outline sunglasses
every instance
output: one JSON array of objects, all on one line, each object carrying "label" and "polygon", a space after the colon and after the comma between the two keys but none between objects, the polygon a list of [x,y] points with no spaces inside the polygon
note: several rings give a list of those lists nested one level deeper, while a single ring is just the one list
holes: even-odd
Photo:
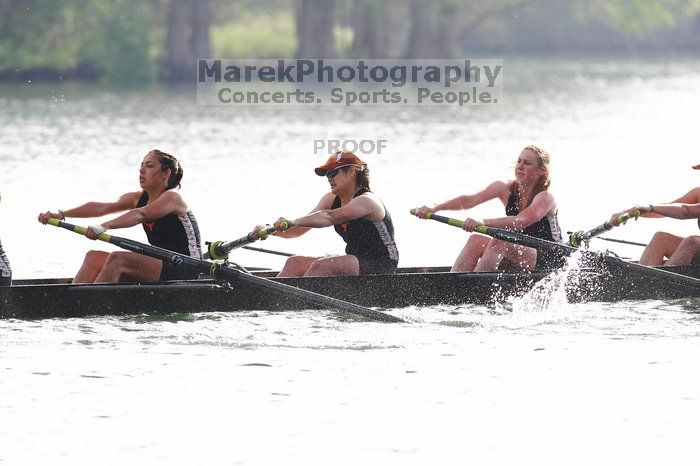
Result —
[{"label": "sunglasses", "polygon": [[329,179],[333,179],[340,171],[341,169],[346,172],[348,167],[353,166],[351,163],[350,165],[346,165],[339,167],[336,168],[332,170],[327,171],[325,176]]}]

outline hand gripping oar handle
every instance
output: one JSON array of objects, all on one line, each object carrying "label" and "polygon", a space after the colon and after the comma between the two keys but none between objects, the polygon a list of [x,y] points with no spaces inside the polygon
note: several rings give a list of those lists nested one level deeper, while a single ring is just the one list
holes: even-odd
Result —
[{"label": "hand gripping oar handle", "polygon": [[[571,246],[578,248],[585,242],[589,241],[590,239],[614,228],[610,221],[606,221],[605,223],[586,232],[581,231],[570,234],[569,238],[569,242]],[[632,217],[638,217],[642,214],[638,209],[631,214],[625,213],[616,218],[617,224],[620,225],[628,220]]]},{"label": "hand gripping oar handle", "polygon": [[[438,215],[431,212],[427,212],[424,218],[433,220],[453,226],[460,228],[462,228],[464,223],[463,221],[456,219]],[[411,215],[417,216],[416,208],[410,210]]]},{"label": "hand gripping oar handle", "polygon": [[[405,322],[400,318],[335,298],[326,296],[282,283],[273,281],[244,272],[228,266],[194,258],[161,248],[137,242],[129,239],[101,233],[96,239],[113,244],[127,250],[172,263],[179,267],[185,267],[193,271],[208,275],[215,279],[234,281],[239,280],[249,284],[286,297],[293,297],[307,302],[316,306],[347,312],[374,320],[389,322]],[[87,228],[75,225],[53,218],[47,221],[48,224],[69,230],[82,235],[86,232]]]},{"label": "hand gripping oar handle", "polygon": [[[258,230],[257,236],[252,234],[252,232],[241,238],[227,242],[219,241],[210,243],[208,248],[203,255],[203,259],[224,260],[228,258],[228,254],[233,250],[255,242],[256,240],[264,238],[278,231],[272,226]],[[280,232],[288,229],[287,223],[283,222],[280,226]]]},{"label": "hand gripping oar handle", "polygon": [[[610,255],[600,254],[585,250],[580,250],[571,246],[541,239],[518,233],[482,225],[478,225],[473,231],[499,239],[523,246],[544,250],[552,251],[562,255],[569,255],[579,250],[585,258],[603,262],[641,275],[652,276],[673,285],[682,285],[700,291],[700,279],[687,276],[626,261]],[[464,223],[458,220],[429,213],[426,214],[426,218],[458,227]],[[415,216],[415,210],[410,211]]]}]

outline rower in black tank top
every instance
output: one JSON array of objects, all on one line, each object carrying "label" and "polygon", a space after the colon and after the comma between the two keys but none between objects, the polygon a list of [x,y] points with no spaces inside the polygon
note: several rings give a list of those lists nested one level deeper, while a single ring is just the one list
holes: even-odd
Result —
[{"label": "rower in black tank top", "polygon": [[[150,244],[165,249],[198,259],[202,259],[200,234],[197,221],[192,212],[188,211],[185,215],[178,215],[171,213],[150,223],[142,224]],[[172,264],[164,260],[160,280],[196,279],[199,275],[189,271],[182,267],[176,267]],[[137,204],[137,208],[146,206],[149,199],[148,195],[144,190]]]},{"label": "rower in black tank top", "polygon": [[[390,213],[385,208],[385,217],[380,221],[374,222],[359,218],[343,224],[334,225],[334,229],[343,239],[346,243],[345,253],[358,258],[360,275],[383,274],[392,274],[396,272],[399,256],[394,237],[394,229]],[[336,196],[332,205],[332,210],[341,207],[340,197]],[[371,191],[365,189],[359,189],[354,198]]]},{"label": "rower in black tank top", "polygon": [[[561,243],[562,241],[561,229],[558,222],[557,213],[553,215],[547,215],[531,225],[523,229],[522,233],[533,237],[550,241]],[[536,268],[557,268],[564,265],[564,257],[550,252],[538,250],[537,253],[537,261]],[[518,203],[518,198],[516,194],[512,193],[509,198],[506,208],[506,216],[515,216],[519,214]]]}]

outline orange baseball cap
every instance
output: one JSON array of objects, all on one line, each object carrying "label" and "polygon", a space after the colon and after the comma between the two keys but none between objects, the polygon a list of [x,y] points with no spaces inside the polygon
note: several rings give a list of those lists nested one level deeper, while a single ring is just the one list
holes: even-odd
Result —
[{"label": "orange baseball cap", "polygon": [[319,176],[325,176],[327,172],[337,168],[353,165],[360,169],[362,169],[364,162],[352,152],[348,151],[337,151],[329,157],[325,163],[319,167],[315,168],[315,173]]}]

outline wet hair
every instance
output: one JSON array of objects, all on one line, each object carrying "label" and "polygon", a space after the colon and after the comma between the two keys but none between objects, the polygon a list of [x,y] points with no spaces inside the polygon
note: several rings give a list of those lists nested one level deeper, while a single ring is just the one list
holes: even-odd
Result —
[{"label": "wet hair", "polygon": [[181,187],[181,181],[184,171],[178,159],[172,155],[161,151],[156,148],[148,153],[155,156],[160,162],[163,171],[170,170],[171,174],[166,185],[166,191],[177,187],[179,190]]},{"label": "wet hair", "polygon": [[355,174],[355,180],[360,189],[365,189],[369,191],[370,189],[370,172],[369,168],[366,163],[363,163],[361,168],[356,167]]},{"label": "wet hair", "polygon": [[[535,183],[530,197],[524,205],[529,206],[532,202],[535,196],[541,192],[548,190],[551,184],[550,171],[549,173],[550,158],[550,154],[541,147],[534,145],[528,145],[523,150],[529,150],[535,154],[537,159],[538,167],[542,168],[546,168],[545,172]],[[515,180],[511,184],[511,193],[518,196],[518,186]]]}]

